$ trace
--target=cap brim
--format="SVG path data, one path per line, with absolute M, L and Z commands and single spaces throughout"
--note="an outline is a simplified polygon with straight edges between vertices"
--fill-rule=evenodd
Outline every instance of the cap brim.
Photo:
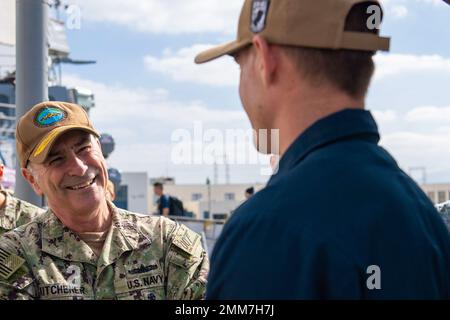
M 390 47 L 390 38 L 381 37 L 375 34 L 369 34 L 361 32 L 357 32 L 345 31 L 343 35 L 340 46 L 340 48 L 354 50 L 375 51 L 379 50 L 384 51 L 389 51 Z
M 46 159 L 52 147 L 58 138 L 63 134 L 69 131 L 78 130 L 84 131 L 92 134 L 98 137 L 100 136 L 98 132 L 91 128 L 86 126 L 72 125 L 62 126 L 58 127 L 51 131 L 45 136 L 39 142 L 33 150 L 29 156 L 28 160 L 35 163 L 43 163 Z
M 239 51 L 249 45 L 253 42 L 250 40 L 244 40 L 242 41 L 235 41 L 224 44 L 210 49 L 200 53 L 195 58 L 195 63 L 199 64 L 207 62 L 228 54 L 228 56 Z

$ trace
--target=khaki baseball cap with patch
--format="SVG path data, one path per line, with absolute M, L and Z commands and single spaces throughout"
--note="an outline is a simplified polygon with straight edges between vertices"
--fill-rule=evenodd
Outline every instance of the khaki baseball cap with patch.
M 18 159 L 22 168 L 26 167 L 28 161 L 36 163 L 42 163 L 46 160 L 47 156 L 56 140 L 63 134 L 71 130 L 82 130 L 99 137 L 99 133 L 95 130 L 85 110 L 79 105 L 63 102 L 50 101 L 37 104 L 23 116 L 18 120 L 16 131 L 16 143 Z
M 341 49 L 371 51 L 389 51 L 390 39 L 367 32 L 344 31 L 346 19 L 353 6 L 360 3 L 371 2 L 381 8 L 379 1 L 355 0 L 245 0 L 240 16 L 236 40 L 205 51 L 196 56 L 195 62 L 199 64 L 210 61 L 227 54 L 233 54 L 250 45 L 255 34 L 259 34 L 271 44 L 328 49 Z M 374 9 L 373 13 L 381 14 L 381 10 Z

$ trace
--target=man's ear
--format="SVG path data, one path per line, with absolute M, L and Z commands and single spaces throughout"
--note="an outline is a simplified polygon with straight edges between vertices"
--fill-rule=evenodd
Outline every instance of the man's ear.
M 261 75 L 264 85 L 268 86 L 272 83 L 275 78 L 275 73 L 278 63 L 276 53 L 273 49 L 267 42 L 264 38 L 259 35 L 255 35 L 252 40 L 256 53 L 256 60 L 258 71 Z
M 22 175 L 24 178 L 30 185 L 33 188 L 34 192 L 40 196 L 44 195 L 38 184 L 35 178 L 31 172 L 31 171 L 25 168 L 22 168 L 21 171 Z
M 0 164 L 0 179 L 4 178 L 3 177 L 4 171 L 4 165 L 2 164 Z

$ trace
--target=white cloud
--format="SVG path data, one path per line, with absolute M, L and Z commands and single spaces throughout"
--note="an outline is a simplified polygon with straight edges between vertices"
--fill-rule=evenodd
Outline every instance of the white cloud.
M 184 48 L 174 52 L 168 49 L 165 50 L 161 58 L 148 55 L 143 59 L 148 70 L 152 72 L 157 72 L 169 76 L 176 81 L 186 81 L 201 84 L 205 84 L 213 86 L 237 86 L 239 78 L 239 68 L 230 57 L 226 57 L 222 58 L 212 63 L 197 65 L 194 63 L 194 59 L 197 54 L 213 46 L 214 45 L 197 44 L 190 47 Z
M 120 84 L 107 85 L 68 74 L 63 77 L 64 85 L 71 87 L 77 86 L 91 89 L 95 94 L 96 106 L 91 112 L 91 117 L 95 126 L 101 133 L 106 132 L 111 134 L 116 142 L 116 149 L 108 160 L 110 166 L 118 168 L 123 171 L 146 171 L 151 176 L 160 176 L 168 173 L 176 176 L 178 182 L 187 183 L 203 183 L 208 175 L 212 180 L 213 166 L 204 164 L 176 165 L 171 157 L 171 151 L 176 141 L 171 141 L 173 132 L 178 129 L 183 129 L 193 134 L 193 142 L 197 141 L 194 132 L 194 122 L 200 122 L 204 129 L 204 135 L 207 129 L 216 129 L 225 135 L 225 129 L 237 129 L 246 130 L 250 129 L 250 124 L 244 111 L 240 109 L 236 110 L 222 106 L 223 108 L 215 110 L 198 101 L 188 101 L 184 103 L 172 100 L 168 91 L 161 89 L 127 88 Z M 267 177 L 260 174 L 261 168 L 265 168 L 267 164 L 238 164 L 234 163 L 230 168 L 232 182 L 261 182 L 266 181 Z M 239 144 L 235 145 L 235 149 L 225 141 L 226 150 L 241 150 L 246 147 Z M 203 135 L 204 149 L 210 146 Z M 254 157 L 257 151 L 253 149 L 248 157 Z
M 444 0 L 415 0 L 414 2 L 410 0 L 380 0 L 384 8 L 384 12 L 388 18 L 391 17 L 394 19 L 401 19 L 409 16 L 411 7 L 415 4 L 422 5 L 430 5 L 436 7 L 445 6 Z
M 401 167 L 408 173 L 411 168 L 420 167 L 424 167 L 428 176 L 428 182 L 446 182 L 450 181 L 450 146 L 450 127 L 450 107 L 424 106 L 417 107 L 406 113 L 398 113 L 393 110 L 375 111 L 373 113 L 381 129 L 381 145 L 387 149 L 395 158 Z
M 184 103 L 172 101 L 169 93 L 163 89 L 149 90 L 143 88 L 131 89 L 118 84 L 109 86 L 72 75 L 65 75 L 64 80 L 66 85 L 87 87 L 95 91 L 97 104 L 91 115 L 95 125 L 101 132 L 111 133 L 116 140 L 117 146 L 109 161 L 110 165 L 125 171 L 147 171 L 151 177 L 168 173 L 177 175 L 178 181 L 197 183 L 203 182 L 206 176 L 212 177 L 213 167 L 205 165 L 174 165 L 170 160 L 171 142 L 171 134 L 175 129 L 184 128 L 191 132 L 194 121 L 202 121 L 205 127 L 222 130 L 227 128 L 244 129 L 250 128 L 244 111 L 226 109 L 212 110 L 200 102 L 192 101 Z M 400 113 L 393 109 L 372 111 L 382 131 L 382 145 L 391 152 L 406 171 L 411 167 L 426 166 L 430 181 L 450 181 L 450 148 L 445 147 L 450 144 L 450 107 L 422 106 L 411 109 L 408 113 Z M 252 165 L 231 166 L 232 181 L 265 181 L 267 177 L 259 175 L 260 166 Z
M 229 0 L 225 1 L 219 0 L 128 0 L 70 0 L 71 4 L 80 5 L 82 12 L 82 21 L 105 22 L 125 26 L 137 31 L 155 34 L 176 34 L 199 33 L 219 33 L 227 35 L 234 35 L 237 28 L 237 23 L 243 0 Z M 414 2 L 410 0 L 382 0 L 386 15 L 397 19 L 404 18 L 409 15 L 409 9 Z M 414 0 L 418 5 L 446 6 L 443 0 Z
M 390 7 L 398 5 L 406 5 L 406 4 L 410 5 L 414 2 L 418 4 L 424 5 L 441 6 L 445 6 L 445 4 L 443 0 L 413 0 L 415 1 L 407 0 L 381 0 L 382 5 L 386 7 Z
M 437 55 L 422 55 L 400 54 L 378 54 L 375 58 L 376 67 L 375 78 L 377 80 L 383 79 L 387 77 L 400 74 L 419 73 L 429 72 L 450 73 L 450 59 Z
M 397 115 L 395 111 L 393 110 L 383 110 L 385 111 L 374 110 L 372 113 L 377 122 L 384 123 L 395 121 L 397 119 Z
M 412 110 L 406 114 L 406 121 L 413 123 L 424 123 L 428 124 L 433 125 L 445 124 L 450 125 L 450 107 L 444 107 L 426 106 L 424 107 L 419 107 Z
M 407 16 L 408 15 L 408 11 L 407 7 L 400 5 L 394 5 L 390 10 L 395 18 L 403 18 Z
M 412 108 L 406 112 L 400 112 L 393 109 L 377 110 L 371 110 L 372 114 L 379 125 L 386 129 L 386 133 L 390 134 L 407 131 L 427 133 L 437 133 L 447 135 L 450 137 L 450 106 L 445 106 L 441 107 L 435 106 L 420 106 Z
M 111 23 L 126 26 L 134 30 L 156 34 L 210 33 L 215 32 L 230 35 L 235 35 L 240 11 L 242 7 L 243 0 L 188 0 L 129 0 L 125 1 L 119 0 L 71 0 L 70 3 L 79 5 L 82 10 L 82 20 Z M 411 4 L 412 0 L 383 0 L 386 14 L 391 15 L 395 18 L 405 18 L 408 14 L 408 8 Z M 414 0 L 418 4 L 438 6 L 445 5 L 443 0 Z
M 246 123 L 246 116 L 243 110 L 235 110 L 226 106 L 222 106 L 223 108 L 215 110 L 209 108 L 201 102 L 195 101 L 180 102 L 171 100 L 169 93 L 163 89 L 128 88 L 119 84 L 113 85 L 109 85 L 89 80 L 83 79 L 75 75 L 64 75 L 63 82 L 69 86 L 79 86 L 91 89 L 95 94 L 97 107 L 93 111 L 92 117 L 102 125 L 112 125 L 111 130 L 116 130 L 115 126 L 122 127 L 126 129 L 134 130 L 141 125 L 147 126 L 151 123 L 164 125 L 174 127 L 185 127 L 190 125 L 195 121 L 202 121 L 211 123 L 215 125 L 226 123 L 235 123 L 237 122 Z M 135 123 L 138 127 L 130 128 L 129 125 Z
M 82 12 L 82 19 L 90 21 L 112 23 L 125 26 L 138 31 L 159 34 L 176 34 L 216 32 L 226 34 L 235 34 L 237 27 L 237 23 L 239 14 L 242 4 L 242 0 L 229 0 L 225 1 L 219 0 L 129 0 L 125 1 L 121 0 L 72 0 L 71 3 L 80 5 Z
M 421 133 L 413 132 L 414 128 L 409 131 L 402 131 L 383 135 L 381 143 L 396 159 L 401 167 L 406 171 L 409 172 L 411 168 L 420 167 L 424 167 L 429 177 L 429 182 L 446 182 L 450 181 L 450 148 L 447 147 L 450 145 L 450 131 L 445 134 L 438 132 L 431 132 Z
M 430 4 L 434 6 L 445 6 L 444 1 L 445 0 L 416 0 L 416 2 L 424 4 Z
M 190 47 L 182 48 L 175 52 L 169 49 L 165 49 L 162 57 L 157 57 L 149 55 L 144 58 L 144 62 L 147 68 L 151 72 L 157 72 L 165 75 L 176 81 L 187 82 L 213 86 L 237 86 L 239 82 L 239 68 L 230 57 L 221 58 L 214 62 L 200 65 L 196 65 L 194 62 L 195 55 L 206 49 L 210 48 L 214 45 L 196 44 Z M 439 55 L 386 54 L 377 54 L 375 57 L 376 69 L 374 79 L 379 80 L 392 76 L 400 75 L 408 75 L 414 73 L 418 73 L 423 74 L 437 72 L 441 74 L 450 74 L 450 59 Z

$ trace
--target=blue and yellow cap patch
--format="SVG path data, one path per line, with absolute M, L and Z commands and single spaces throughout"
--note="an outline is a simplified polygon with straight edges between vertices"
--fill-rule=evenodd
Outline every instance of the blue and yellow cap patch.
M 67 118 L 67 114 L 64 110 L 54 107 L 46 107 L 41 109 L 36 113 L 36 115 L 34 121 L 35 125 L 39 127 L 47 127 L 52 126 L 66 119 Z

